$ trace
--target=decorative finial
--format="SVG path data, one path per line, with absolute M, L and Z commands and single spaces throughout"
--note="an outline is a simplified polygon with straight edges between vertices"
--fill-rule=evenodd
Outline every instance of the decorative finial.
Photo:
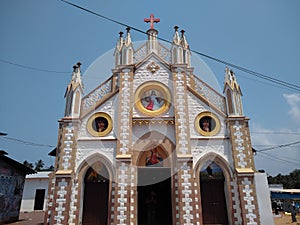
M 77 68 L 77 65 L 74 65 L 73 68 L 73 72 L 75 72 Z
M 131 28 L 129 27 L 126 28 L 127 33 L 129 33 Z
M 178 31 L 178 27 L 179 28 L 176 24 L 176 26 L 174 26 L 175 31 Z
M 123 33 L 121 30 L 119 33 L 120 37 L 122 37 Z
M 154 29 L 154 23 L 156 23 L 160 22 L 160 19 L 158 18 L 154 18 L 154 14 L 152 14 L 151 13 L 150 18 L 145 18 L 144 21 L 145 22 L 147 23 L 150 22 L 150 29 Z
M 77 62 L 77 67 L 80 68 L 81 64 L 82 66 L 81 62 Z
M 184 35 L 185 31 L 183 30 L 179 31 L 182 33 L 182 37 Z

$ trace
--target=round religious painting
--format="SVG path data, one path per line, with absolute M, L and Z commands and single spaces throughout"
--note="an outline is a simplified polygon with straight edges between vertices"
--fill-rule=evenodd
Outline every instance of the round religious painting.
M 165 112 L 169 109 L 170 101 L 171 97 L 168 88 L 164 85 L 158 82 L 152 81 L 153 82 L 148 82 L 144 84 L 139 87 L 138 88 L 135 94 L 135 105 L 138 110 L 143 113 L 149 115 L 157 115 L 161 114 Z
M 106 136 L 112 129 L 112 122 L 111 117 L 107 114 L 103 112 L 98 112 L 90 117 L 87 123 L 87 129 L 90 134 L 94 136 Z
M 212 136 L 217 134 L 220 130 L 220 122 L 217 116 L 210 112 L 203 112 L 199 114 L 198 115 L 195 120 L 195 127 L 198 132 L 202 135 L 207 136 Z

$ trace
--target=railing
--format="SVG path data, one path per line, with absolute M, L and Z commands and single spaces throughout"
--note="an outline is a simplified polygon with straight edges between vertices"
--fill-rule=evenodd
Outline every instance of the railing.
M 212 88 L 207 84 L 200 79 L 198 77 L 194 76 L 195 84 L 196 91 L 210 102 L 220 110 L 224 113 L 226 113 L 225 100 L 224 96 L 221 95 Z
M 112 92 L 112 85 L 113 75 L 112 77 L 108 79 L 108 80 L 101 84 L 82 99 L 82 107 L 81 112 L 84 113 L 90 109 L 90 108 L 95 107 L 97 102 L 100 100 L 106 95 Z

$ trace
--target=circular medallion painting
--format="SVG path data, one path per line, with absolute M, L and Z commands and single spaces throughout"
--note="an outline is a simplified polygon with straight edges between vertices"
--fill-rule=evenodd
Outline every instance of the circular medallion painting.
M 158 82 L 152 81 L 153 82 L 148 82 L 144 84 L 139 87 L 138 88 L 135 94 L 135 105 L 138 110 L 143 113 L 149 115 L 157 115 L 161 114 L 165 112 L 169 109 L 170 101 L 171 97 L 168 88 L 164 85 Z
M 97 113 L 96 113 L 90 117 L 87 123 L 87 129 L 90 134 L 94 136 L 106 136 L 112 129 L 112 122 L 111 117 L 107 114 L 103 112 L 99 112 Z
M 217 116 L 210 112 L 203 112 L 199 114 L 198 115 L 195 120 L 195 127 L 198 132 L 202 135 L 207 136 L 212 136 L 217 134 L 220 130 L 220 122 Z

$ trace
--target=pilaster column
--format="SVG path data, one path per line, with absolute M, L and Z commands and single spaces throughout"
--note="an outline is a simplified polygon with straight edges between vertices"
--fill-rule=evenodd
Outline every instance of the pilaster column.
M 186 74 L 182 68 L 175 68 L 173 72 L 173 80 L 174 106 L 175 110 L 176 108 L 175 114 L 175 118 L 176 140 L 176 151 L 178 155 L 186 156 L 191 154 L 190 144 L 190 140 L 189 123 L 188 124 L 189 119 L 187 94 L 186 75 Z

